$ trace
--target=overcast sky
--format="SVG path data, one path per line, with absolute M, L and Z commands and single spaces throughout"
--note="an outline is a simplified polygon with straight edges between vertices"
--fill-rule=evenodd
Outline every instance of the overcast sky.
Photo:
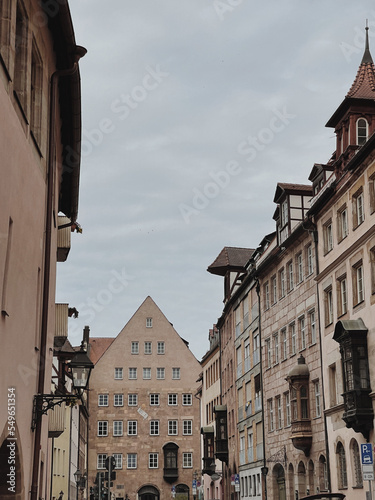
M 324 126 L 343 99 L 354 79 L 363 54 L 366 17 L 369 23 L 370 46 L 375 57 L 375 8 L 373 1 L 327 0 L 172 0 L 71 0 L 70 5 L 77 44 L 87 47 L 88 53 L 81 61 L 83 131 L 79 220 L 84 234 L 73 234 L 71 251 L 67 262 L 58 265 L 57 302 L 66 302 L 80 311 L 79 319 L 69 320 L 69 335 L 72 342 L 79 345 L 84 325 L 90 325 L 92 336 L 116 336 L 149 294 L 200 360 L 208 348 L 208 332 L 223 310 L 223 279 L 205 271 L 225 246 L 255 248 L 266 234 L 275 230 L 273 199 L 277 182 L 307 183 L 313 163 L 327 162 L 335 147 L 334 132 Z

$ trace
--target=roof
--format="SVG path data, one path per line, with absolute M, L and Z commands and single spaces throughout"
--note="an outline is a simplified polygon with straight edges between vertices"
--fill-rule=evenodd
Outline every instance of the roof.
M 109 347 L 115 339 L 116 338 L 111 338 L 107 337 L 103 338 L 91 338 L 91 336 L 89 340 L 90 350 L 90 358 L 91 360 L 94 364 L 94 366 L 97 362 Z
M 368 106 L 369 99 L 374 105 L 375 101 L 375 68 L 369 48 L 368 27 L 366 27 L 366 41 L 364 54 L 353 83 L 343 101 L 329 120 L 326 125 L 328 127 L 335 127 L 350 106 L 354 104 L 363 104 L 363 99 Z
M 292 193 L 297 194 L 305 194 L 307 195 L 312 194 L 312 186 L 310 185 L 290 183 L 278 183 L 276 189 L 274 198 L 273 202 L 278 203 L 280 199 L 283 194 L 288 194 Z
M 212 274 L 223 275 L 229 270 L 244 270 L 247 263 L 253 254 L 255 249 L 232 247 L 224 247 L 218 256 L 210 266 L 206 270 Z

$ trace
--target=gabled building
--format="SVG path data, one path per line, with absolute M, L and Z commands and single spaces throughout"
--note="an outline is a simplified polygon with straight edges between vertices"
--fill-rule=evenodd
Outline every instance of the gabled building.
M 267 246 L 261 245 L 253 260 L 253 270 L 259 283 L 258 288 L 260 305 L 259 318 L 261 334 L 262 360 L 262 379 L 264 410 L 265 447 L 264 470 L 266 482 L 267 497 L 272 499 L 301 497 L 329 490 L 326 478 L 327 463 L 323 409 L 320 343 L 318 316 L 319 312 L 317 289 L 315 279 L 316 273 L 314 228 L 304 223 L 312 195 L 312 186 L 278 183 L 273 201 L 278 205 L 274 217 L 276 224 L 276 234 Z
M 0 304 L 0 331 L 2 340 L 0 390 L 3 400 L 0 409 L 0 497 L 5 499 L 48 498 L 50 494 L 50 443 L 48 439 L 48 415 L 41 415 L 32 431 L 34 395 L 50 393 L 54 339 L 56 268 L 59 239 L 59 212 L 67 217 L 71 229 L 77 222 L 80 165 L 81 117 L 81 93 L 78 60 L 87 51 L 76 45 L 72 21 L 67 0 L 52 2 L 32 0 L 2 0 L 0 5 L 0 106 L 2 117 L 0 128 L 1 161 L 0 166 Z M 13 410 L 15 419 L 10 427 L 8 408 Z M 10 442 L 12 442 L 12 464 L 8 463 Z
M 324 386 L 332 489 L 342 491 L 351 499 L 365 499 L 367 493 L 361 466 L 360 445 L 374 440 L 374 397 L 375 379 L 374 364 L 375 330 L 374 320 L 375 286 L 375 126 L 375 69 L 368 45 L 368 35 L 366 31 L 366 45 L 364 54 L 352 86 L 342 102 L 329 120 L 326 126 L 334 128 L 336 135 L 336 149 L 327 166 L 322 166 L 325 176 L 320 183 L 316 170 L 311 176 L 314 190 L 309 216 L 317 228 L 319 236 L 319 271 L 317 275 L 318 291 L 320 299 L 320 320 L 322 331 L 322 339 Z
M 91 351 L 95 366 L 90 382 L 90 394 L 89 467 L 88 472 L 89 486 L 93 486 L 97 473 L 105 471 L 105 461 L 108 456 L 114 456 L 116 461 L 116 478 L 114 489 L 117 499 L 134 498 L 141 500 L 169 498 L 173 491 L 181 499 L 189 499 L 193 493 L 193 478 L 199 478 L 202 467 L 200 452 L 200 415 L 199 400 L 196 396 L 201 366 L 189 349 L 186 341 L 181 338 L 150 296 L 148 296 L 115 339 L 90 339 Z

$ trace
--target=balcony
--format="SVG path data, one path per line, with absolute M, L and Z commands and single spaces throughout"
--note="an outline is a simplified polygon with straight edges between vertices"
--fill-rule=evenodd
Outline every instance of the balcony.
M 299 420 L 293 421 L 291 425 L 292 435 L 291 439 L 294 447 L 301 450 L 305 453 L 305 456 L 308 456 L 312 443 L 312 433 L 311 422 L 310 418 L 305 420 Z
M 53 411 L 49 412 L 48 427 L 48 438 L 56 438 L 60 436 L 64 432 L 65 428 L 65 403 L 61 403 L 61 406 L 55 406 Z
M 70 225 L 67 227 L 63 227 L 62 229 L 58 229 L 57 234 L 57 262 L 66 262 L 71 246 L 71 227 Z M 70 219 L 66 217 L 62 216 L 58 216 L 58 226 L 63 226 L 67 224 L 71 223 Z

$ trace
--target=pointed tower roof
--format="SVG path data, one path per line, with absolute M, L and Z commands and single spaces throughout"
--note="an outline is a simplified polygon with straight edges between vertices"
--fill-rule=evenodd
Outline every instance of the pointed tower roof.
M 355 79 L 344 100 L 326 124 L 327 127 L 335 127 L 347 111 L 352 104 L 359 103 L 359 100 L 365 101 L 369 101 L 375 102 L 375 68 L 369 47 L 368 26 L 366 26 L 366 38 L 365 49 L 362 60 L 358 69 Z
M 366 27 L 366 42 L 365 51 L 360 65 L 355 79 L 346 97 L 350 97 L 368 99 L 375 99 L 375 68 L 371 54 L 369 48 L 368 27 Z

